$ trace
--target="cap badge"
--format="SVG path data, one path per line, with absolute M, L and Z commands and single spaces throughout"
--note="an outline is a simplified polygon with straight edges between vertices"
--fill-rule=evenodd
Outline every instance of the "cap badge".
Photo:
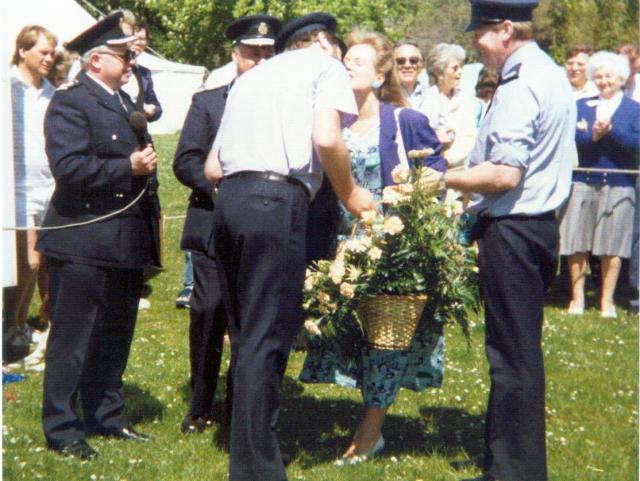
M 268 25 L 264 22 L 260 22 L 260 23 L 257 29 L 258 33 L 262 35 L 266 35 L 269 31 L 269 29 Z

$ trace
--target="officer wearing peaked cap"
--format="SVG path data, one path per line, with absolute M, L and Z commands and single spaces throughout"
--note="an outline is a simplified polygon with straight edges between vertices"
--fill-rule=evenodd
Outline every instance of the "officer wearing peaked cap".
M 292 345 L 302 321 L 301 302 L 306 264 L 305 239 L 309 202 L 319 188 L 324 167 L 341 201 L 356 215 L 375 206 L 371 193 L 356 186 L 350 172 L 348 154 L 340 135 L 341 114 L 357 114 L 357 107 L 346 69 L 338 60 L 339 46 L 334 34 L 335 20 L 324 14 L 313 14 L 296 20 L 284 27 L 277 40 L 278 47 L 287 50 L 245 74 L 231 88 L 220 129 L 204 171 L 210 179 L 219 180 L 214 217 L 215 253 L 229 319 L 234 389 L 230 439 L 230 481 L 284 481 L 286 475 L 274 428 L 279 408 L 279 389 Z
M 67 48 L 81 53 L 83 69 L 72 84 L 54 94 L 45 117 L 46 150 L 56 186 L 43 226 L 63 228 L 42 231 L 36 247 L 49 259 L 50 303 L 51 327 L 45 359 L 43 414 L 44 433 L 50 449 L 85 459 L 98 455 L 85 441 L 86 434 L 95 434 L 145 442 L 149 438 L 133 430 L 123 415 L 124 403 L 122 378 L 127 362 L 135 324 L 143 277 L 143 267 L 159 265 L 159 245 L 158 228 L 159 204 L 155 192 L 144 188 L 155 172 L 157 158 L 149 136 L 144 134 L 146 147 L 140 147 L 138 137 L 129 124 L 129 115 L 136 110 L 129 97 L 120 88 L 130 78 L 133 56 L 128 46 L 133 37 L 125 37 L 120 28 L 121 12 L 103 19 L 68 43 Z M 84 416 L 81 420 L 76 413 L 75 400 L 80 394 Z M 114 213 L 126 207 L 141 193 L 139 200 L 122 212 Z
M 191 252 L 194 274 L 194 286 L 190 309 L 189 341 L 192 395 L 188 413 L 181 423 L 181 430 L 185 433 L 198 433 L 211 424 L 213 401 L 218 379 L 223 346 L 223 340 L 227 325 L 213 249 L 209 244 L 213 226 L 213 186 L 204 176 L 204 164 L 218 131 L 232 83 L 228 85 L 196 93 L 184 123 L 173 162 L 173 170 L 179 181 L 192 190 L 180 248 Z M 230 24 L 226 31 L 227 38 L 233 43 L 232 55 L 238 77 L 272 56 L 275 37 L 282 25 L 277 18 L 266 15 L 251 15 L 237 20 Z M 231 396 L 232 381 L 228 375 L 227 382 L 228 413 Z
M 469 158 L 469 169 L 461 172 L 429 173 L 423 180 L 471 193 L 468 209 L 479 216 L 474 235 L 478 242 L 481 291 L 485 305 L 486 351 L 490 367 L 491 387 L 486 418 L 484 474 L 475 481 L 547 481 L 545 437 L 545 381 L 541 343 L 545 292 L 555 274 L 558 257 L 558 224 L 554 213 L 568 198 L 571 179 L 571 159 L 576 158 L 574 139 L 576 113 L 570 86 L 563 71 L 535 43 L 532 13 L 538 2 L 527 0 L 471 0 L 471 21 L 466 30 L 473 33 L 473 45 L 479 52 L 484 64 L 500 72 L 501 79 L 487 113 L 479 129 L 476 145 Z

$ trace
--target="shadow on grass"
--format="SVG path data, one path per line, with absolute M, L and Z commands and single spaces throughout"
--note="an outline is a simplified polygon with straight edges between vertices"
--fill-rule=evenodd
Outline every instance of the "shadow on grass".
M 286 464 L 295 458 L 304 469 L 335 460 L 347 447 L 361 416 L 362 404 L 351 399 L 323 398 L 305 395 L 303 384 L 290 377 L 285 377 L 283 382 L 280 414 L 277 426 L 277 433 L 281 451 Z M 458 455 L 462 449 L 471 459 L 480 457 L 483 448 L 481 416 L 470 415 L 465 411 L 455 408 L 437 408 L 423 407 L 418 418 L 391 412 L 387 417 L 383 428 L 386 444 L 384 455 L 395 455 L 410 454 L 419 456 L 437 452 L 442 455 L 451 456 Z M 213 442 L 216 447 L 228 451 L 229 427 L 222 425 L 213 433 Z
M 163 417 L 164 407 L 161 401 L 151 395 L 150 392 L 139 388 L 137 385 L 124 383 L 125 397 L 125 412 L 128 420 L 133 424 L 149 422 Z

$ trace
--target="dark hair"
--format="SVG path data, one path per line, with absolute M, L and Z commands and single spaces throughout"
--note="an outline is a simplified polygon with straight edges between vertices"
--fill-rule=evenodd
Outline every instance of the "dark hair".
M 143 19 L 139 19 L 136 23 L 136 24 L 134 28 L 134 34 L 141 30 L 145 30 L 147 37 L 147 41 L 149 41 L 150 37 L 150 31 L 148 25 L 148 23 Z
M 592 56 L 593 50 L 591 46 L 587 44 L 577 44 L 569 47 L 565 55 L 565 61 L 578 55 L 581 53 L 587 54 L 588 56 Z
M 476 97 L 486 101 L 491 99 L 497 87 L 499 80 L 499 75 L 495 70 L 485 67 L 483 67 L 480 72 L 477 81 L 475 89 L 476 91 Z
M 328 40 L 332 45 L 340 47 L 340 41 L 334 33 L 321 29 L 311 30 L 311 31 L 296 33 L 291 36 L 287 41 L 286 50 L 294 50 L 308 47 L 315 42 L 318 38 L 319 33 L 323 32 Z
M 42 35 L 56 46 L 57 44 L 57 38 L 50 30 L 38 25 L 28 25 L 23 27 L 16 38 L 15 45 L 15 51 L 13 55 L 11 63 L 17 66 L 20 62 L 20 50 L 30 50 L 37 42 L 41 34 Z

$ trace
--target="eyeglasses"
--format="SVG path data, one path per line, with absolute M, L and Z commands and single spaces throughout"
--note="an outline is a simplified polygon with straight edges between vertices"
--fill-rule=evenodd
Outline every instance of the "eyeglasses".
M 414 66 L 420 63 L 421 60 L 420 57 L 412 56 L 414 57 L 399 57 L 395 58 L 395 61 L 398 66 L 400 66 L 404 65 L 408 62 L 412 65 Z
M 100 51 L 96 53 L 108 55 L 119 58 L 119 59 L 125 63 L 129 63 L 130 62 L 136 58 L 136 53 L 130 50 L 127 50 L 122 54 L 109 51 Z

